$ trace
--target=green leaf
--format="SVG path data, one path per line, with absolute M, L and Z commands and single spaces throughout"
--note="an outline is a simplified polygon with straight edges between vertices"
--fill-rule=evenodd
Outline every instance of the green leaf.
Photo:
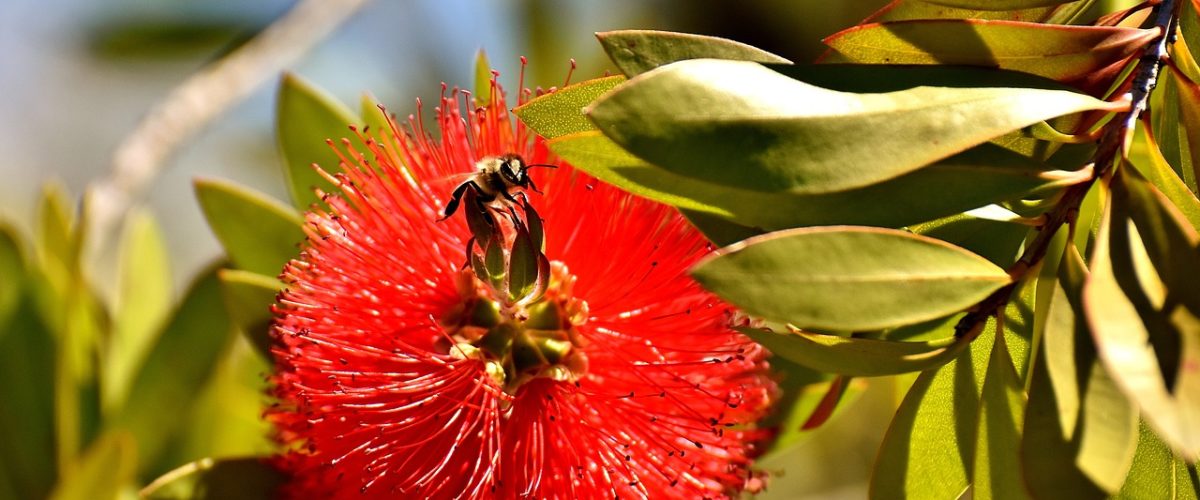
M 951 337 L 931 341 L 901 342 L 819 334 L 800 331 L 788 333 L 779 333 L 751 328 L 738 328 L 740 332 L 768 348 L 774 355 L 821 372 L 858 376 L 880 376 L 927 370 L 938 366 L 956 357 L 970 343 Z
M 210 226 L 232 261 L 239 268 L 260 274 L 274 276 L 279 274 L 284 265 L 298 254 L 298 245 L 306 238 L 302 228 L 303 219 L 293 210 L 261 194 L 229 182 L 209 179 L 199 179 L 194 182 L 196 195 Z
M 893 64 L 948 64 L 992 67 L 1021 71 L 1062 81 L 1069 81 L 1088 75 L 1130 55 L 1157 36 L 1157 31 L 1121 27 L 1052 25 L 1010 21 L 967 19 L 928 19 L 867 24 L 850 28 L 826 38 L 824 42 L 834 50 L 834 55 L 825 58 L 823 62 Z
M 19 301 L 10 319 L 0 326 L 5 332 L 0 338 L 0 379 L 6 382 L 0 385 L 0 433 L 0 467 L 8 474 L 17 498 L 45 498 L 57 477 L 55 422 L 56 349 L 54 336 L 43 322 L 30 293 L 18 295 Z
M 977 302 L 1011 281 L 1005 271 L 979 256 L 944 242 L 900 231 L 877 228 L 844 226 L 794 229 L 756 237 L 723 249 L 716 256 L 702 261 L 691 273 L 703 286 L 752 314 L 808 328 L 843 331 L 870 330 L 915 323 L 955 313 Z
M 364 133 L 376 138 L 385 139 L 392 137 L 393 133 L 390 120 L 380 102 L 374 95 L 369 92 L 364 92 L 360 99 L 360 106 L 363 120 L 365 124 Z
M 121 246 L 118 273 L 118 293 L 115 303 L 113 334 L 107 345 L 101 391 L 103 409 L 106 414 L 116 411 L 124 401 L 133 378 L 159 333 L 172 308 L 173 288 L 168 252 L 159 227 L 149 212 L 137 211 L 127 219 L 125 233 Z
M 974 458 L 973 487 L 974 498 L 984 499 L 1001 498 L 1025 498 L 1019 456 L 1019 448 L 1011 446 L 1021 440 L 1025 399 L 1022 381 L 1015 370 L 1002 334 L 997 335 L 993 346 L 980 398 L 977 441 Z
M 1041 8 L 1003 11 L 968 9 L 950 7 L 921 0 L 894 0 L 868 18 L 865 22 L 874 22 L 934 19 L 981 19 L 1040 22 L 1047 18 L 1055 9 L 1045 7 Z
M 870 484 L 870 497 L 877 499 L 928 498 L 958 498 L 970 484 L 970 471 L 967 465 L 973 461 L 979 403 L 990 351 L 994 342 L 994 327 L 989 326 L 971 345 L 967 353 L 939 368 L 922 372 L 906 395 L 889 427 L 878 454 Z
M 1149 499 L 1196 500 L 1200 487 L 1195 466 L 1175 457 L 1168 446 L 1163 443 L 1148 425 L 1144 422 L 1139 426 L 1139 438 L 1133 465 L 1128 477 L 1116 498 L 1132 500 Z
M 626 81 L 624 76 L 617 75 L 589 80 L 564 87 L 555 91 L 537 97 L 512 110 L 523 122 L 541 136 L 549 139 L 573 133 L 594 130 L 595 126 L 583 115 L 583 109 L 597 98 Z
M 624 30 L 597 33 L 596 35 L 605 51 L 616 66 L 627 76 L 633 76 L 670 63 L 692 59 L 723 59 L 778 64 L 791 64 L 789 60 L 743 43 L 716 37 L 691 34 L 646 30 Z
M 67 291 L 78 269 L 78 261 L 72 229 L 74 219 L 69 196 L 61 185 L 52 183 L 44 186 L 37 210 L 37 222 L 34 234 L 34 248 L 38 266 L 53 294 L 60 300 L 67 295 Z M 50 313 L 48 317 L 52 318 L 59 315 Z
M 97 439 L 73 466 L 64 472 L 58 484 L 49 497 L 54 500 L 116 500 L 124 489 L 132 485 L 137 465 L 135 444 L 128 433 L 115 432 Z
M 695 210 L 681 209 L 681 214 L 710 241 L 719 246 L 726 246 L 753 236 L 762 235 L 765 231 L 760 228 L 754 228 L 739 224 L 707 212 Z
M 1200 230 L 1200 202 L 1180 177 L 1173 171 L 1171 166 L 1164 157 L 1154 137 L 1144 127 L 1139 126 L 1131 146 L 1129 155 L 1131 164 L 1161 192 L 1167 197 L 1195 229 Z
M 0 342 L 8 331 L 5 327 L 12 316 L 16 311 L 22 296 L 22 291 L 25 274 L 25 259 L 23 255 L 23 242 L 15 229 L 0 221 L 0 276 L 4 276 L 0 281 Z
M 633 194 L 675 206 L 686 212 L 711 214 L 737 223 L 747 229 L 738 230 L 724 229 L 733 236 L 801 226 L 846 224 L 898 227 L 958 213 L 1001 200 L 1016 198 L 1037 189 L 1044 189 L 1062 182 L 1061 173 L 1045 171 L 1050 167 L 992 145 L 983 145 L 892 180 L 864 188 L 824 194 L 762 193 L 698 180 L 655 167 L 631 155 L 599 132 L 585 132 L 552 139 L 549 145 L 554 152 L 577 168 Z M 930 196 L 929 186 L 938 186 L 937 196 Z
M 140 492 L 141 497 L 150 500 L 200 500 L 204 499 L 221 500 L 254 500 L 274 497 L 276 490 L 286 478 L 262 458 L 237 458 L 219 459 L 205 458 L 178 468 L 157 479 Z
M 1017 259 L 1023 242 L 1030 231 L 1029 227 L 1019 223 L 983 219 L 963 214 L 909 227 L 915 233 L 938 239 L 966 249 L 983 257 L 1000 267 L 1006 268 L 1014 263 Z
M 269 332 L 274 316 L 271 311 L 271 305 L 275 303 L 276 296 L 285 286 L 282 282 L 273 277 L 240 270 L 222 269 L 217 272 L 221 285 L 221 291 L 226 310 L 233 322 L 242 332 L 253 347 L 266 359 L 272 359 L 270 349 L 272 342 Z
M 232 327 L 224 311 L 215 270 L 211 269 L 204 272 L 191 287 L 160 337 L 135 380 L 126 404 L 110 423 L 110 428 L 126 430 L 135 436 L 142 468 L 152 466 L 169 439 L 179 428 L 182 415 L 186 415 L 195 395 L 210 377 L 220 356 L 230 341 Z
M 1180 134 L 1181 164 L 1185 179 L 1190 179 L 1193 192 L 1200 192 L 1197 186 L 1200 181 L 1200 85 L 1189 80 L 1183 75 L 1175 71 L 1168 71 L 1174 84 L 1178 89 L 1178 93 L 1179 121 L 1180 127 L 1174 131 Z M 1169 107 L 1173 103 L 1163 103 Z
M 474 82 L 473 89 L 475 106 L 479 107 L 487 107 L 492 101 L 492 89 L 493 73 L 488 59 L 484 50 L 480 48 L 476 55 L 474 67 Z
M 923 0 L 929 3 L 934 4 L 966 9 L 972 9 L 992 11 L 999 11 L 1025 9 L 1040 7 L 1054 6 L 1072 2 L 1074 0 Z
M 1200 376 L 1200 343 L 1197 339 L 1200 327 L 1195 311 L 1200 311 L 1200 296 L 1194 276 L 1200 275 L 1200 259 L 1196 258 L 1198 236 L 1149 184 L 1128 168 L 1120 168 L 1113 182 L 1112 201 L 1103 221 L 1091 261 L 1092 271 L 1084 286 L 1084 306 L 1100 357 L 1109 373 L 1127 396 L 1137 404 L 1143 417 L 1180 456 L 1193 459 L 1200 454 L 1200 436 L 1193 431 L 1200 427 Z
M 828 90 L 797 81 L 754 63 L 711 60 L 684 61 L 640 75 L 595 102 L 588 113 L 604 133 L 633 154 L 682 176 L 728 186 L 766 192 L 825 193 L 867 186 L 897 177 L 980 144 L 992 138 L 1045 119 L 1089 109 L 1116 109 L 1114 105 L 1084 95 L 1065 91 L 1025 88 L 916 88 L 883 94 L 853 94 Z
M 330 140 L 336 141 L 350 135 L 348 127 L 359 123 L 360 119 L 347 107 L 325 92 L 295 74 L 285 73 L 280 83 L 276 113 L 277 137 L 279 148 L 285 163 L 284 172 L 294 206 L 302 210 L 306 209 L 312 204 L 320 201 L 312 189 L 318 187 L 328 192 L 333 187 L 312 168 L 314 163 L 329 171 L 336 171 L 340 159 L 325 141 Z

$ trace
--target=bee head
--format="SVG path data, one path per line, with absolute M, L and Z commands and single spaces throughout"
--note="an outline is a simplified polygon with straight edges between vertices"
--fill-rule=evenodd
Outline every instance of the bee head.
M 528 168 L 521 157 L 515 154 L 507 154 L 500 157 L 500 168 L 502 176 L 507 180 L 514 185 L 524 187 L 529 185 L 529 178 L 527 172 Z

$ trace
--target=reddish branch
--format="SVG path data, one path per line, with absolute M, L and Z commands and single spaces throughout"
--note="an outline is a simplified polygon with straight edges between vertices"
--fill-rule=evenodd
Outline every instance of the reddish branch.
M 1151 14 L 1155 25 L 1161 32 L 1159 37 L 1145 47 L 1135 70 L 1129 94 L 1131 108 L 1110 122 L 1100 139 L 1097 151 L 1093 157 L 1093 177 L 1088 181 L 1068 187 L 1052 210 L 1046 214 L 1046 219 L 1032 243 L 1028 245 L 1022 255 L 1008 270 L 1013 282 L 996 291 L 970 309 L 954 328 L 956 337 L 972 340 L 981 332 L 988 318 L 999 315 L 1017 287 L 1027 276 L 1030 270 L 1044 258 L 1053 237 L 1064 224 L 1073 224 L 1083 200 L 1095 182 L 1109 173 L 1123 149 L 1126 138 L 1133 130 L 1140 115 L 1146 108 L 1151 92 L 1155 87 L 1160 69 L 1167 56 L 1167 46 L 1174 38 L 1178 20 L 1180 3 L 1176 0 L 1164 0 L 1155 6 Z

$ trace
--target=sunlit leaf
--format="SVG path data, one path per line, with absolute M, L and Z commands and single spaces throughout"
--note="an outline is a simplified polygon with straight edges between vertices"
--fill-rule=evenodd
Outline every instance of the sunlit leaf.
M 77 463 L 65 471 L 49 498 L 55 500 L 116 500 L 124 488 L 130 486 L 133 481 L 137 466 L 135 445 L 130 434 L 122 432 L 114 432 L 97 439 L 83 454 Z
M 900 231 L 877 228 L 847 226 L 794 229 L 756 237 L 723 249 L 693 269 L 693 276 L 705 287 L 752 314 L 793 324 L 799 327 L 846 331 L 870 330 L 915 323 L 955 313 L 977 302 L 1011 281 L 1006 272 L 983 258 L 950 244 Z
M 335 98 L 296 75 L 288 73 L 282 77 L 278 91 L 276 114 L 277 138 L 280 151 L 284 159 L 284 171 L 294 207 L 306 210 L 311 204 L 319 201 L 313 190 L 316 186 L 328 191 L 333 187 L 311 167 L 315 163 L 328 171 L 335 170 L 340 160 L 326 142 L 350 136 L 349 126 L 357 124 L 361 121 L 351 110 Z
M 553 92 L 541 95 L 512 110 L 524 123 L 540 135 L 548 139 L 573 133 L 594 130 L 594 126 L 583 113 L 583 109 L 597 98 L 625 81 L 625 77 L 618 75 L 589 80 L 564 87 Z
M 115 305 L 113 335 L 107 346 L 102 384 L 102 404 L 106 414 L 115 411 L 123 402 L 133 378 L 160 331 L 171 309 L 173 296 L 170 261 L 162 234 L 152 215 L 147 212 L 136 212 L 127 219 L 125 234 L 121 247 L 118 274 L 118 293 Z
M 128 400 L 122 411 L 111 420 L 110 428 L 126 430 L 136 437 L 139 461 L 142 467 L 152 465 L 171 435 L 178 430 L 181 423 L 180 415 L 185 414 L 198 391 L 211 376 L 221 353 L 229 343 L 232 329 L 222 303 L 218 281 L 214 270 L 208 270 L 193 284 L 163 332 L 134 381 Z
M 699 180 L 655 167 L 633 156 L 597 131 L 567 135 L 550 141 L 551 149 L 573 165 L 604 181 L 637 195 L 697 213 L 707 213 L 733 221 L 752 230 L 773 230 L 814 225 L 848 224 L 898 227 L 958 213 L 1001 200 L 1016 198 L 1035 190 L 1055 185 L 1064 178 L 1061 172 L 1046 172 L 1048 166 L 991 145 L 980 146 L 883 183 L 863 188 L 825 194 L 762 193 Z M 938 196 L 929 196 L 929 186 L 938 186 Z M 732 233 L 750 235 L 747 231 Z
M 273 318 L 270 308 L 275 301 L 277 294 L 285 287 L 277 278 L 240 270 L 223 269 L 217 272 L 221 283 L 221 291 L 226 308 L 233 322 L 243 333 L 257 351 L 266 359 L 271 359 L 270 350 L 271 340 L 269 334 L 270 325 Z
M 55 446 L 55 372 L 56 362 L 55 341 L 52 333 L 42 321 L 28 292 L 20 297 L 10 320 L 0 326 L 5 332 L 0 338 L 0 380 L 7 381 L 0 384 L 0 441 L 0 464 L 8 475 L 17 498 L 45 498 L 57 476 Z
M 615 65 L 627 76 L 633 76 L 672 62 L 699 58 L 736 60 L 778 64 L 790 64 L 789 60 L 743 43 L 716 37 L 682 33 L 646 30 L 624 30 L 596 33 L 600 43 Z
M 956 8 L 921 0 L 894 0 L 867 18 L 866 22 L 900 21 L 914 19 L 982 19 L 1037 22 L 1042 20 L 1052 13 L 1055 9 L 1046 7 L 1030 9 L 1004 11 Z
M 233 458 L 216 460 L 211 458 L 206 458 L 183 466 L 157 479 L 139 493 L 142 498 L 153 500 L 183 500 L 187 499 L 236 500 L 254 500 L 273 497 L 278 486 L 283 482 L 284 478 L 278 470 L 261 458 Z
M 1052 6 L 1069 3 L 1074 0 L 923 0 L 929 3 L 959 8 L 995 11 L 999 11 L 1023 9 Z
M 819 88 L 787 77 L 755 63 L 733 61 L 688 60 L 640 75 L 595 102 L 588 113 L 604 133 L 630 152 L 677 174 L 718 184 L 766 192 L 825 193 L 867 186 L 903 175 L 1003 134 L 1048 118 L 1089 109 L 1113 109 L 1112 105 L 1081 94 L 1055 90 L 1024 88 L 916 88 L 884 94 L 851 94 Z
M 910 342 L 900 342 L 828 335 L 805 332 L 779 333 L 750 328 L 738 328 L 742 333 L 767 347 L 774 355 L 813 369 L 823 372 L 857 376 L 879 376 L 926 370 L 940 365 L 954 358 L 969 342 L 951 337 L 932 341 Z
M 860 25 L 825 38 L 825 43 L 836 51 L 824 61 L 887 64 L 952 64 L 1002 68 L 1026 72 L 1062 81 L 1073 80 L 1105 67 L 1130 55 L 1157 36 L 1157 31 L 1116 27 L 1051 25 L 1035 23 L 970 19 L 942 19 L 902 21 Z
M 477 107 L 485 107 L 491 104 L 492 98 L 492 87 L 493 75 L 491 66 L 485 51 L 481 47 L 475 57 L 473 73 L 474 73 L 474 82 L 473 86 L 474 102 Z
M 1150 427 L 1143 422 L 1139 428 L 1139 438 L 1136 452 L 1131 470 L 1121 490 L 1115 498 L 1129 500 L 1152 499 L 1195 500 L 1199 497 L 1200 487 L 1195 465 L 1188 465 L 1185 461 L 1175 457 L 1168 446 L 1163 443 Z
M 1200 84 L 1194 83 L 1178 72 L 1169 71 L 1175 85 L 1178 89 L 1179 123 L 1180 127 L 1176 130 L 1182 135 L 1180 145 L 1187 155 L 1181 155 L 1181 168 L 1184 172 L 1185 181 L 1190 178 L 1193 192 L 1200 192 L 1196 187 L 1200 180 Z M 1168 106 L 1173 103 L 1163 103 Z
M 1200 275 L 1200 259 L 1195 258 L 1198 236 L 1149 184 L 1127 168 L 1121 168 L 1113 184 L 1113 200 L 1102 224 L 1091 262 L 1092 271 L 1084 286 L 1084 306 L 1100 357 L 1108 371 L 1128 397 L 1138 405 L 1143 417 L 1179 455 L 1195 458 L 1200 450 L 1200 410 L 1200 381 L 1197 376 L 1200 366 L 1200 323 L 1194 311 L 1200 310 L 1200 296 L 1194 276 Z
M 981 392 L 979 408 L 979 424 L 974 458 L 973 485 L 974 498 L 1025 498 L 1019 459 L 1019 448 L 1011 445 L 1021 441 L 1025 400 L 1022 382 L 1015 369 L 1002 335 L 998 335 L 992 350 Z
M 1148 133 L 1145 127 L 1139 126 L 1129 153 L 1130 160 L 1134 167 L 1144 176 L 1161 192 L 1165 195 L 1195 229 L 1200 230 L 1200 202 L 1184 182 L 1175 172 L 1163 156 L 1154 136 Z
M 266 196 L 227 181 L 200 179 L 194 183 L 197 198 L 212 230 L 224 247 L 227 254 L 237 267 L 260 274 L 271 276 L 278 275 L 285 263 L 298 254 L 298 244 L 306 239 L 302 227 L 303 220 L 295 211 Z

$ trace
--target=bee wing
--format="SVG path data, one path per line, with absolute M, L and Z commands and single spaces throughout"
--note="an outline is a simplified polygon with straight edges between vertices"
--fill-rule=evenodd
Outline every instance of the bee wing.
M 458 185 L 474 177 L 476 174 L 472 172 L 462 172 L 464 173 L 453 174 L 433 179 L 427 182 L 428 184 L 437 188 L 443 188 L 452 189 Z

